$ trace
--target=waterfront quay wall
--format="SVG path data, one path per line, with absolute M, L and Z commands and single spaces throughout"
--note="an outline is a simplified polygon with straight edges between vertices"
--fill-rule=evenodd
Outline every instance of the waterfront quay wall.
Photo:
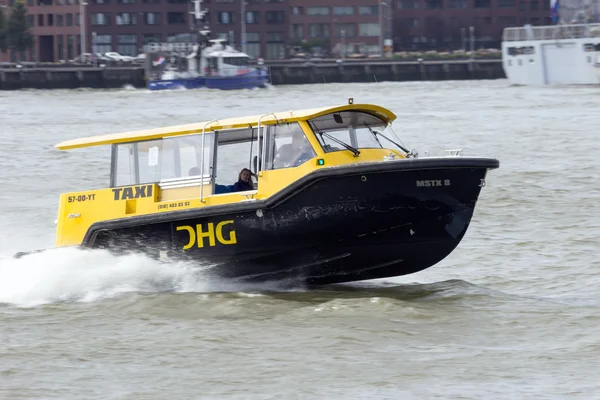
M 0 69 L 0 89 L 9 90 L 32 88 L 37 89 L 48 89 L 103 88 L 120 88 L 126 85 L 131 85 L 135 87 L 145 87 L 144 69 L 139 67 L 108 67 L 104 68 L 94 67 L 63 67 L 57 68 L 47 67 L 20 68 Z
M 396 62 L 392 61 L 358 62 L 275 62 L 265 64 L 269 67 L 271 84 L 275 85 L 347 82 L 416 81 L 497 79 L 505 78 L 501 60 L 453 60 L 451 61 L 426 61 Z M 109 67 L 76 66 L 66 67 L 44 67 L 34 66 L 25 68 L 0 68 L 0 89 L 11 90 L 28 88 L 41 89 L 106 88 L 118 88 L 128 85 L 139 88 L 147 86 L 144 68 L 139 66 Z
M 272 64 L 270 68 L 271 81 L 272 85 L 347 82 L 415 81 L 459 80 L 500 79 L 506 78 L 501 60 L 455 60 L 451 61 L 428 61 L 394 62 L 348 63 L 332 63 L 328 64 L 322 63 L 310 65 Z

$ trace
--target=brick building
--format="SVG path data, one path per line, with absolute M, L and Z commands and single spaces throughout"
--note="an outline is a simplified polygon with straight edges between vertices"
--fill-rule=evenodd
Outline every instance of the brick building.
M 396 50 L 420 49 L 457 49 L 468 46 L 471 26 L 473 26 L 476 48 L 489 47 L 499 48 L 503 29 L 512 26 L 520 26 L 525 24 L 540 25 L 551 24 L 549 1 L 529 0 L 396 0 L 394 12 L 394 33 Z
M 334 55 L 345 55 L 354 53 L 371 54 L 378 54 L 382 44 L 381 39 L 392 39 L 392 6 L 393 0 L 382 1 L 378 0 L 290 0 L 290 23 L 289 27 L 290 35 L 290 45 L 297 47 L 316 47 L 330 52 Z M 380 24 L 384 28 L 380 30 Z
M 240 0 L 210 0 L 205 2 L 209 11 L 207 20 L 210 24 L 214 37 L 228 38 L 235 47 L 241 49 L 253 58 L 278 59 L 285 58 L 287 54 L 286 46 L 289 41 L 289 0 L 246 0 L 244 5 Z M 242 26 L 243 21 L 245 26 L 246 38 L 244 46 L 242 35 Z M 245 14 L 245 21 L 242 20 L 242 13 Z
M 201 7 L 208 10 L 206 17 L 215 37 L 228 37 L 235 47 L 244 50 L 252 57 L 270 59 L 287 58 L 295 52 L 310 49 L 337 56 L 354 53 L 378 54 L 384 39 L 393 39 L 394 51 L 414 49 L 459 49 L 469 41 L 469 27 L 473 26 L 477 47 L 499 47 L 502 28 L 527 24 L 542 25 L 551 23 L 548 0 L 530 0 L 248 0 L 242 5 L 240 0 L 204 0 Z M 29 14 L 28 18 L 36 44 L 24 59 L 48 62 L 72 59 L 80 53 L 81 38 L 80 13 L 84 14 L 85 52 L 103 52 L 114 51 L 128 55 L 135 55 L 143 51 L 144 44 L 154 41 L 178 41 L 178 36 L 193 33 L 192 4 L 187 0 L 87 0 L 83 6 L 77 0 L 26 0 Z M 0 61 L 10 59 L 9 54 L 0 54 Z M 0 0 L 0 5 L 4 1 L 9 8 L 13 0 Z M 242 36 L 242 25 L 245 25 L 245 44 Z

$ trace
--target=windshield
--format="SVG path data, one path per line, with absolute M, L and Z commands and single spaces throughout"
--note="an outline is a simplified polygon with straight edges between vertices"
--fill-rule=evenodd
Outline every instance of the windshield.
M 398 144 L 399 141 L 390 126 L 385 121 L 374 115 L 365 112 L 357 111 L 346 111 L 342 112 L 329 114 L 310 120 L 309 124 L 315 133 L 325 153 L 346 150 L 351 150 L 357 157 L 360 153 L 359 149 L 375 148 L 380 149 L 382 148 L 391 149 L 403 148 Z

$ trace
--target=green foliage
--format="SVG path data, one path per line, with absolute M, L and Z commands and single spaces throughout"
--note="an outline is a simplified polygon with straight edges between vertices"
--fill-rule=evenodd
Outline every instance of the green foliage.
M 34 39 L 29 29 L 27 21 L 27 10 L 24 4 L 23 0 L 17 0 L 14 4 L 6 28 L 6 37 L 7 47 L 12 50 L 16 51 L 20 53 L 34 46 Z
M 2 9 L 0 9 L 0 52 L 5 52 L 8 48 L 6 33 L 6 31 L 7 25 L 5 16 Z

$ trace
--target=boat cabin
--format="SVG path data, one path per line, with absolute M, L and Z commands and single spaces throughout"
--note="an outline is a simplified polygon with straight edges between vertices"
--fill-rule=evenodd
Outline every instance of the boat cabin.
M 249 62 L 250 58 L 247 54 L 240 52 L 224 44 L 217 42 L 211 47 L 205 49 L 203 54 L 205 61 L 205 74 L 208 76 L 234 76 L 248 72 L 253 69 L 249 67 Z
M 96 221 L 199 207 L 213 206 L 265 199 L 297 180 L 317 169 L 367 162 L 377 162 L 407 155 L 390 126 L 396 115 L 387 109 L 373 105 L 348 104 L 344 106 L 287 112 L 218 120 L 199 123 L 72 140 L 56 145 L 62 150 L 109 144 L 112 149 L 109 187 L 105 189 L 63 194 L 60 201 L 57 234 L 57 245 L 78 244 L 90 225 Z M 252 189 L 236 191 L 234 187 L 244 167 L 252 172 Z

